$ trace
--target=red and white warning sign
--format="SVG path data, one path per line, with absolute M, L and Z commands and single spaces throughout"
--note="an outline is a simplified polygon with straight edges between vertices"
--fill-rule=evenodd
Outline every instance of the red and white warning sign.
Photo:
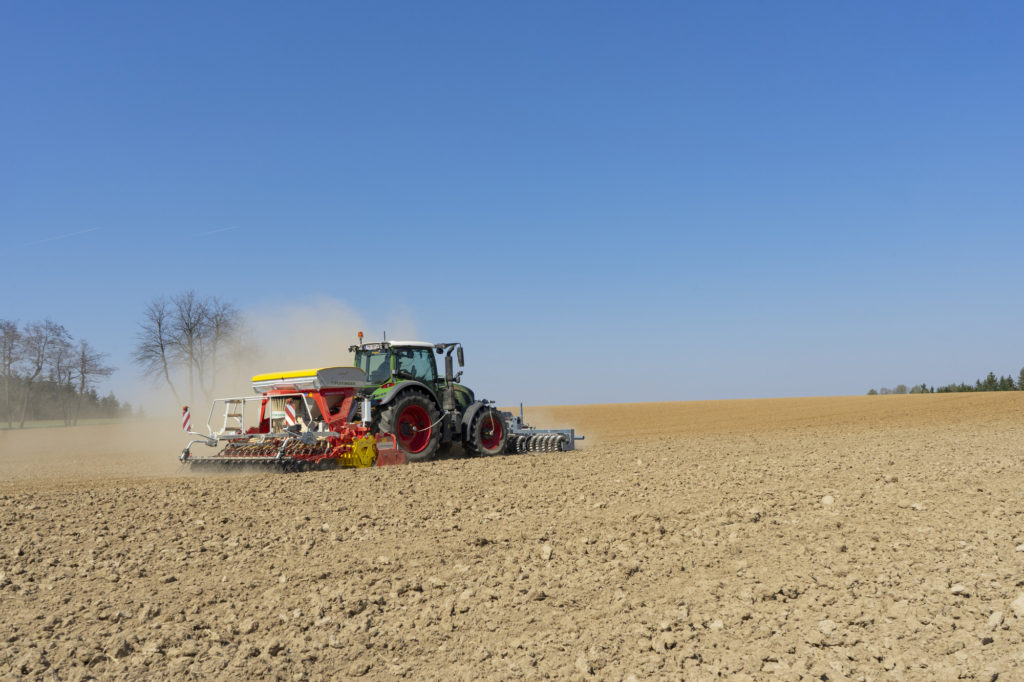
M 182 427 L 183 431 L 190 431 L 191 426 L 190 421 L 190 415 L 189 408 L 186 406 L 183 407 L 182 423 Z
M 287 426 L 292 426 L 296 424 L 296 414 L 294 405 L 292 401 L 287 401 L 285 407 L 285 421 Z

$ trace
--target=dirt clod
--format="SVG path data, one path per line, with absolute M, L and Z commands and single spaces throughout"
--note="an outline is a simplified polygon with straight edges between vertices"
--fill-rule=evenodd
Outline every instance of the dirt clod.
M 1011 609 L 1017 618 L 1024 619 L 1024 593 L 1022 591 L 1010 605 Z

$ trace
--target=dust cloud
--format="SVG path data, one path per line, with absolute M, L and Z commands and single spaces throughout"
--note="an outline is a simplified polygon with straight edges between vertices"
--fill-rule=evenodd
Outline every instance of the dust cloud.
M 10 482 L 72 479 L 123 478 L 186 475 L 187 471 L 176 458 L 187 441 L 176 418 L 150 418 L 114 424 L 92 425 L 0 431 L 0 481 Z
M 386 330 L 388 338 L 415 337 L 416 327 L 411 314 L 394 315 L 384 320 L 370 320 L 342 301 L 328 297 L 321 297 L 301 304 L 270 300 L 265 300 L 243 311 L 239 334 L 228 350 L 219 358 L 215 382 L 204 391 L 197 383 L 193 396 L 189 397 L 187 374 L 181 371 L 174 373 L 172 378 L 183 402 L 191 407 L 194 428 L 204 427 L 213 399 L 252 396 L 251 378 L 256 374 L 331 366 L 347 366 L 352 364 L 352 355 L 347 348 L 357 342 L 357 332 L 363 331 L 367 342 L 379 340 Z M 144 402 L 146 413 L 180 417 L 182 403 L 177 403 L 162 379 L 147 384 Z
M 386 329 L 389 338 L 416 337 L 416 328 L 412 319 L 389 319 L 386 324 L 369 320 L 342 301 L 325 297 L 306 304 L 277 303 L 260 305 L 257 309 L 245 311 L 241 338 L 229 362 L 222 372 L 217 395 L 251 395 L 251 378 L 254 374 L 331 366 L 348 366 L 352 364 L 352 355 L 347 348 L 358 342 L 357 333 L 363 330 L 367 342 L 379 340 Z

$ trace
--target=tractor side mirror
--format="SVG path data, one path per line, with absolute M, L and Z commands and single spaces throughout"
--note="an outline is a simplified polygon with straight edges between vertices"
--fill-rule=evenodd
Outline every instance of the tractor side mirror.
M 459 366 L 462 367 L 464 366 L 464 359 L 463 348 L 460 344 L 457 348 L 457 357 Z

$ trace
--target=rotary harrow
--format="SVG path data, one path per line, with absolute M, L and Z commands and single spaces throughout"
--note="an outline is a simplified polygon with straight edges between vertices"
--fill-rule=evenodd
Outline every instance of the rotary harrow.
M 191 430 L 191 415 L 188 407 L 183 408 L 182 428 L 195 438 L 183 450 L 179 459 L 193 468 L 230 467 L 269 467 L 287 471 L 304 471 L 340 467 L 367 467 L 379 464 L 404 462 L 391 434 L 371 434 L 369 399 L 358 399 L 356 391 L 366 384 L 361 370 L 347 366 L 253 376 L 253 389 L 261 395 L 214 400 L 207 422 L 207 435 Z M 208 456 L 196 456 L 190 451 L 197 442 L 212 447 L 224 446 L 218 453 Z M 223 406 L 223 427 L 218 431 L 212 429 L 211 422 L 219 404 Z M 246 428 L 247 408 L 250 404 L 258 425 Z

